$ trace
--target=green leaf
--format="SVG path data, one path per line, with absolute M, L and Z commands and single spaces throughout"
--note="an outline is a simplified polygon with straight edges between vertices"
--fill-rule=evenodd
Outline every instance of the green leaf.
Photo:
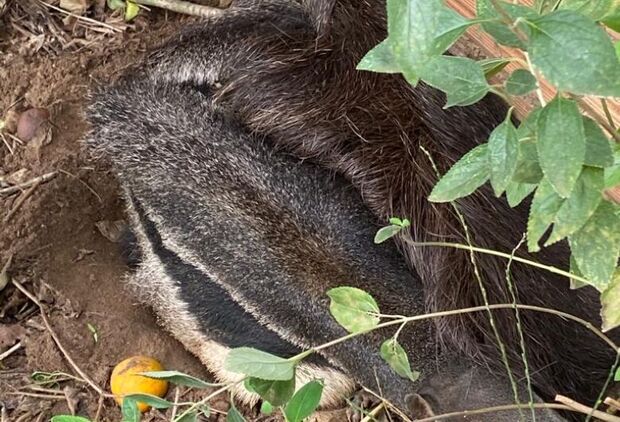
M 51 422 L 91 422 L 90 419 L 78 416 L 62 415 L 58 415 L 51 418 Z
M 435 186 L 430 195 L 428 200 L 432 202 L 449 202 L 468 195 L 472 193 L 486 182 L 489 177 L 488 154 L 488 144 L 483 144 L 476 147 L 466 154 L 456 163 L 452 167 L 440 180 Z
M 376 46 L 365 55 L 356 67 L 357 70 L 363 70 L 381 73 L 400 73 L 400 67 L 393 53 L 389 44 L 389 39 L 386 39 Z
M 544 16 L 531 22 L 533 28 L 531 33 L 529 51 L 533 65 L 553 84 L 561 91 L 571 92 L 575 94 L 609 96 L 620 96 L 620 64 L 615 54 L 614 48 L 610 38 L 604 30 L 592 20 L 575 12 L 567 10 L 560 10 Z
M 140 7 L 135 3 L 131 1 L 127 1 L 125 10 L 124 19 L 127 23 L 128 22 L 132 20 L 138 15 L 140 11 Z
M 482 29 L 493 37 L 498 43 L 508 46 L 524 49 L 525 45 L 506 24 L 501 21 L 501 16 L 496 10 L 490 0 L 476 0 L 477 15 L 479 18 L 492 20 L 494 21 L 482 23 Z M 500 2 L 503 9 L 511 16 L 514 21 L 516 18 L 523 17 L 529 19 L 534 19 L 539 16 L 534 10 L 528 7 L 516 4 L 504 2 Z M 522 24 L 518 27 L 527 34 L 528 28 Z
M 513 176 L 515 182 L 534 184 L 539 183 L 543 176 L 538 160 L 537 141 L 537 125 L 541 109 L 537 109 L 529 114 L 527 118 L 522 122 L 517 130 L 517 134 L 519 141 L 519 149 L 517 167 Z
M 445 108 L 457 105 L 460 106 L 465 106 L 473 104 L 479 101 L 489 92 L 490 88 L 483 71 L 479 63 L 471 59 L 463 57 L 443 56 L 438 56 L 428 61 L 425 66 L 418 71 L 419 76 L 428 84 L 446 93 L 447 95 L 447 102 Z
M 484 74 L 487 79 L 493 77 L 506 67 L 511 61 L 510 59 L 500 58 L 490 58 L 488 59 L 479 60 L 478 62 L 483 70 Z
M 592 284 L 598 290 L 602 292 L 607 289 L 618 262 L 620 251 L 620 218 L 619 207 L 602 200 L 598 208 L 581 230 L 569 237 L 571 249 L 579 268 L 584 275 Z
M 587 165 L 601 168 L 608 167 L 614 164 L 614 158 L 612 148 L 610 142 L 596 122 L 589 118 L 584 116 L 583 121 L 586 140 L 586 150 L 584 163 Z
M 527 238 L 528 248 L 530 252 L 535 252 L 540 250 L 538 242 L 554 220 L 556 215 L 564 201 L 555 191 L 545 177 L 540 183 L 534 195 L 530 208 L 530 212 L 528 221 Z
M 292 396 L 295 390 L 295 377 L 292 377 L 290 380 L 282 381 L 264 380 L 256 378 L 250 378 L 248 382 L 254 391 L 263 399 L 275 406 L 281 406 L 287 402 Z
M 615 148 L 614 157 L 614 162 L 612 166 L 605 168 L 605 188 L 614 187 L 620 184 L 620 147 L 616 144 Z
M 338 287 L 328 290 L 327 295 L 331 298 L 330 309 L 331 313 L 338 323 L 351 333 L 360 332 L 372 329 L 378 325 L 380 317 L 376 315 L 380 313 L 378 305 L 371 295 L 360 289 L 352 287 Z
M 403 225 L 403 221 L 399 218 L 397 217 L 393 217 L 389 219 L 389 223 L 393 225 L 401 226 Z
M 380 355 L 400 377 L 408 378 L 412 381 L 415 381 L 419 378 L 420 372 L 412 372 L 406 351 L 398 342 L 395 338 L 390 338 L 382 343 L 380 350 Z
M 517 167 L 519 146 L 517 138 L 517 132 L 510 120 L 510 112 L 505 121 L 496 127 L 489 137 L 488 146 L 488 155 L 490 170 L 490 181 L 496 196 L 499 197 L 506 189 L 512 178 Z
M 620 61 L 620 41 L 617 41 L 614 45 L 616 53 L 616 55 L 619 61 Z
M 537 147 L 540 164 L 544 174 L 558 194 L 565 199 L 569 196 L 580 174 L 585 157 L 585 135 L 582 117 L 575 101 L 557 97 L 541 111 L 538 121 L 538 134 Z
M 613 3 L 614 0 L 564 0 L 559 4 L 559 9 L 566 9 L 574 11 L 590 18 L 595 21 L 600 21 L 606 15 L 611 12 Z
M 150 372 L 146 372 L 140 373 L 140 375 L 151 378 L 165 380 L 177 385 L 185 386 L 204 389 L 216 386 L 219 384 L 209 383 L 195 377 L 176 371 L 152 371 Z
M 271 415 L 273 412 L 273 405 L 266 401 L 263 401 L 261 404 L 260 411 L 262 414 L 267 415 Z
M 226 420 L 228 422 L 243 422 L 247 421 L 245 419 L 238 410 L 238 409 L 233 406 L 234 407 L 231 407 L 227 413 Z
M 406 79 L 413 85 L 417 84 L 419 70 L 432 58 L 443 53 L 460 37 L 470 23 L 463 17 L 451 9 L 445 6 L 441 0 L 388 0 L 387 4 L 388 18 L 388 32 L 392 51 Z
M 620 32 L 620 3 L 616 1 L 614 6 L 612 10 L 602 19 L 602 23 L 616 32 Z M 616 42 L 616 49 L 618 45 Z
M 124 398 L 122 404 L 121 408 L 122 418 L 122 422 L 140 422 L 140 411 L 138 410 L 137 403 L 135 400 L 128 398 Z
M 128 394 L 123 397 L 123 402 L 127 400 L 133 400 L 137 402 L 146 404 L 154 408 L 159 409 L 166 409 L 172 407 L 173 403 L 159 397 L 148 394 L 136 393 L 134 394 Z
M 606 332 L 616 327 L 620 326 L 620 268 L 616 268 L 613 278 L 608 288 L 601 294 L 601 301 L 602 309 L 601 307 L 602 327 L 603 331 Z M 618 381 L 618 372 L 616 372 L 616 381 Z
M 397 225 L 391 225 L 382 228 L 378 230 L 375 236 L 374 241 L 375 244 L 380 244 L 399 233 L 404 227 Z
M 572 274 L 576 276 L 583 277 L 583 275 L 579 269 L 573 255 L 571 255 L 570 259 L 570 263 L 569 272 Z M 569 278 L 570 288 L 571 289 L 573 290 L 581 288 L 587 286 L 587 284 L 581 281 L 577 280 L 573 278 Z
M 125 7 L 125 2 L 122 0 L 107 0 L 106 3 L 109 9 L 114 11 Z
M 619 366 L 616 370 L 614 377 L 614 381 L 620 381 L 620 368 Z
M 293 379 L 295 372 L 295 363 L 286 359 L 256 349 L 245 347 L 231 349 L 225 361 L 225 369 L 229 371 L 267 380 L 279 380 L 283 381 Z
M 509 205 L 513 208 L 520 204 L 520 203 L 536 189 L 537 185 L 535 184 L 523 183 L 511 181 L 506 189 L 506 195 Z
M 555 217 L 553 231 L 548 240 L 546 241 L 545 246 L 550 245 L 574 233 L 580 229 L 594 213 L 602 199 L 601 193 L 603 188 L 604 176 L 603 170 L 599 168 L 585 166 L 582 171 L 572 192 L 570 197 L 564 201 Z
M 299 422 L 308 417 L 318 408 L 323 390 L 323 384 L 319 381 L 314 380 L 308 383 L 301 388 L 295 394 L 284 409 L 284 413 L 288 422 Z
M 533 74 L 528 71 L 524 69 L 517 69 L 508 77 L 505 83 L 506 90 L 510 95 L 517 96 L 525 95 L 535 90 L 537 86 L 537 82 L 536 78 Z

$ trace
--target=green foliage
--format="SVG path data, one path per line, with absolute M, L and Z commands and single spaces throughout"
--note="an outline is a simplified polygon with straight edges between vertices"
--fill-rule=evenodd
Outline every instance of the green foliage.
M 469 58 L 448 56 L 437 56 L 427 62 L 425 66 L 419 68 L 419 74 L 426 83 L 447 93 L 447 102 L 445 107 L 457 106 L 464 106 L 474 104 L 484 97 L 490 91 L 490 86 L 487 81 L 483 69 L 479 63 Z
M 138 408 L 136 400 L 129 398 L 124 398 L 121 408 L 122 422 L 140 422 L 140 416 L 141 414 Z
M 410 226 L 410 221 L 407 219 L 402 220 L 396 217 L 389 218 L 390 225 L 382 228 L 376 233 L 374 240 L 374 244 L 380 244 L 399 233 L 402 230 Z
M 398 342 L 395 338 L 391 338 L 383 342 L 380 348 L 380 355 L 390 366 L 396 373 L 402 377 L 408 378 L 412 381 L 415 381 L 419 378 L 420 372 L 412 372 L 406 351 Z
M 62 415 L 58 415 L 51 418 L 51 422 L 91 422 L 90 419 L 78 416 Z
M 244 422 L 246 421 L 244 417 L 241 414 L 235 406 L 231 407 L 227 413 L 226 420 L 228 422 Z
M 139 6 L 135 3 L 131 1 L 127 0 L 126 3 L 125 9 L 124 20 L 128 22 L 132 20 L 139 14 L 140 10 Z
M 614 380 L 618 382 L 619 380 L 620 382 L 620 368 L 619 366 L 616 370 L 614 377 Z
M 490 174 L 488 154 L 488 144 L 483 144 L 473 149 L 460 159 L 442 178 L 435 186 L 428 199 L 432 202 L 449 202 L 472 193 L 479 187 L 483 185 L 488 179 Z
M 351 333 L 367 331 L 375 327 L 379 322 L 381 318 L 377 315 L 380 313 L 378 305 L 372 296 L 360 289 L 352 287 L 339 287 L 331 289 L 327 293 L 331 300 L 330 307 L 330 311 L 338 323 Z
M 496 128 L 491 134 L 488 143 L 488 156 L 490 171 L 490 181 L 495 193 L 498 197 L 504 192 L 510 183 L 517 167 L 518 159 L 518 146 L 517 132 L 510 119 L 510 112 L 505 121 Z
M 560 90 L 577 94 L 609 96 L 620 96 L 620 64 L 617 59 L 612 42 L 607 33 L 602 28 L 589 18 L 570 10 L 559 10 L 529 22 L 532 29 L 528 49 L 533 64 L 544 76 Z
M 540 250 L 538 242 L 554 220 L 557 213 L 562 206 L 563 200 L 555 191 L 547 179 L 545 178 L 540 183 L 534 195 L 530 209 L 527 231 L 527 237 L 528 249 L 534 252 Z
M 490 21 L 482 23 L 483 30 L 489 34 L 497 41 L 501 44 L 512 47 L 524 48 L 525 45 L 513 31 L 502 22 L 502 18 L 500 14 L 493 5 L 490 0 L 477 0 L 476 3 L 478 17 Z M 514 20 L 518 18 L 526 18 L 533 19 L 538 17 L 538 14 L 533 10 L 525 6 L 506 2 L 500 2 L 506 12 Z M 526 31 L 527 27 L 521 23 L 520 29 Z
M 271 415 L 273 412 L 273 405 L 266 401 L 263 401 L 261 404 L 260 412 L 263 414 L 267 415 Z
M 400 73 L 400 67 L 396 61 L 388 42 L 388 40 L 385 40 L 367 53 L 357 66 L 357 70 L 366 70 L 381 73 Z
M 295 373 L 295 362 L 252 348 L 244 347 L 231 349 L 225 361 L 225 369 L 235 373 L 239 373 L 265 380 L 287 381 L 293 378 Z
M 533 91 L 537 88 L 537 79 L 532 73 L 527 70 L 523 69 L 517 69 L 509 76 L 505 83 L 505 87 L 507 92 L 511 95 L 518 96 L 525 95 Z
M 323 383 L 315 380 L 308 383 L 297 391 L 288 403 L 284 409 L 284 413 L 286 417 L 287 422 L 300 422 L 311 415 L 317 408 L 319 404 L 323 389 Z
M 580 174 L 585 157 L 586 148 L 583 121 L 577 105 L 574 101 L 557 97 L 543 108 L 538 119 L 538 133 L 537 148 L 540 165 L 544 174 L 555 190 L 563 198 L 568 198 Z
M 154 408 L 159 409 L 166 409 L 172 407 L 173 403 L 159 397 L 153 395 L 147 394 L 138 393 L 134 394 L 128 394 L 123 397 L 123 403 L 128 400 L 146 404 Z
M 139 374 L 147 377 L 152 378 L 165 380 L 177 385 L 204 389 L 215 386 L 218 384 L 209 383 L 192 376 L 176 371 L 152 371 L 150 372 L 144 372 Z
M 586 150 L 584 163 L 589 166 L 604 168 L 614 165 L 614 157 L 612 147 L 610 142 L 601 129 L 593 120 L 585 116 L 583 122 L 585 132 L 586 142 Z
M 603 331 L 608 331 L 616 327 L 620 326 L 620 269 L 616 269 L 612 281 L 607 289 L 602 293 L 601 298 L 602 307 L 601 311 L 601 315 L 603 322 L 602 327 Z M 616 377 L 619 375 L 616 372 Z
M 295 390 L 295 377 L 293 377 L 289 380 L 282 381 L 264 380 L 257 378 L 249 378 L 246 385 L 251 386 L 251 391 L 256 393 L 264 400 L 265 400 L 274 406 L 281 406 L 290 400 Z
M 594 214 L 578 232 L 569 237 L 571 249 L 580 270 L 596 289 L 602 292 L 608 287 L 617 265 L 620 252 L 620 214 L 618 207 L 606 201 L 602 201 Z
M 478 61 L 478 62 L 482 69 L 484 73 L 485 77 L 490 78 L 496 75 L 508 65 L 511 61 L 510 59 L 498 58 L 488 58 L 490 59 L 485 59 Z

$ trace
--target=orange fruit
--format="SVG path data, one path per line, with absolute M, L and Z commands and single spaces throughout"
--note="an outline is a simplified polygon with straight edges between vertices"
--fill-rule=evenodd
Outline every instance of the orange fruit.
M 138 375 L 140 373 L 150 371 L 162 371 L 163 368 L 160 362 L 152 358 L 144 356 L 133 356 L 118 363 L 113 369 L 110 380 L 111 390 L 115 397 L 116 402 L 121 405 L 125 395 L 138 393 L 155 395 L 162 398 L 166 393 L 168 388 L 168 382 L 164 380 L 160 380 Z M 144 403 L 138 402 L 138 409 L 142 412 L 149 410 L 150 406 Z

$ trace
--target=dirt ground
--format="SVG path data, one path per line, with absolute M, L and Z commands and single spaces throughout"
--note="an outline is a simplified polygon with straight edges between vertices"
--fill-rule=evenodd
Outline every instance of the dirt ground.
M 0 118 L 5 124 L 0 141 L 0 191 L 49 173 L 55 175 L 51 180 L 7 194 L 0 193 L 0 269 L 13 257 L 7 273 L 43 303 L 51 324 L 61 343 L 77 365 L 101 387 L 109 391 L 109 377 L 112 367 L 124 358 L 133 355 L 148 355 L 159 359 L 167 369 L 179 370 L 204 379 L 210 378 L 199 362 L 158 326 L 151 311 L 139 305 L 123 290 L 122 277 L 128 270 L 121 260 L 115 239 L 97 226 L 124 219 L 123 204 L 118 194 L 118 186 L 108 168 L 91 160 L 80 148 L 87 127 L 82 116 L 86 92 L 94 85 L 107 83 L 154 45 L 189 20 L 153 12 L 122 32 L 78 40 L 77 44 L 60 46 L 47 35 L 30 34 L 11 25 L 5 15 L 0 37 Z M 72 405 L 77 414 L 101 421 L 120 421 L 120 410 L 110 398 L 99 405 L 98 394 L 84 384 L 73 380 L 37 385 L 30 376 L 35 372 L 54 372 L 75 373 L 46 329 L 38 307 L 10 283 L 5 286 L 7 275 L 0 275 L 0 400 L 3 421 L 47 421 L 53 415 L 70 413 Z M 22 143 L 12 137 L 17 119 L 22 112 L 33 107 L 47 108 L 49 117 L 32 140 Z M 152 410 L 143 420 L 168 420 L 163 412 Z M 229 407 L 225 398 L 219 398 L 212 402 L 213 409 L 224 411 Z M 207 393 L 180 390 L 180 397 L 185 401 Z M 215 413 L 207 420 L 223 420 L 224 415 Z M 246 409 L 249 420 L 255 420 L 254 412 Z M 176 392 L 172 388 L 167 397 L 172 400 Z M 96 343 L 91 328 L 98 334 Z

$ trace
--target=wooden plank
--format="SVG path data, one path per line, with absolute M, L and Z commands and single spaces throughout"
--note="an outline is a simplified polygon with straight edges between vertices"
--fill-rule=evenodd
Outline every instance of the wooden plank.
M 499 45 L 487 34 L 481 31 L 477 26 L 469 29 L 466 35 L 455 48 L 456 54 L 472 55 L 472 50 L 479 50 L 479 57 L 518 57 L 525 60 L 523 53 L 519 50 Z M 445 0 L 448 5 L 464 16 L 471 18 L 475 16 L 475 8 L 476 0 Z M 530 109 L 538 103 L 536 96 L 532 95 L 527 97 L 518 97 L 514 102 L 515 109 L 517 116 L 521 117 L 527 114 Z M 589 97 L 583 99 L 591 111 L 585 110 L 587 114 L 598 119 L 605 119 L 605 115 L 599 98 Z M 514 70 L 523 66 L 516 63 L 510 63 L 505 70 L 496 77 L 493 82 L 498 83 L 502 81 Z M 543 80 L 540 87 L 547 102 L 554 97 L 556 92 L 550 84 Z M 610 110 L 616 122 L 620 122 L 620 102 L 607 100 Z M 534 0 L 519 0 L 520 4 L 532 5 Z M 611 34 L 614 39 L 618 40 L 618 34 Z

